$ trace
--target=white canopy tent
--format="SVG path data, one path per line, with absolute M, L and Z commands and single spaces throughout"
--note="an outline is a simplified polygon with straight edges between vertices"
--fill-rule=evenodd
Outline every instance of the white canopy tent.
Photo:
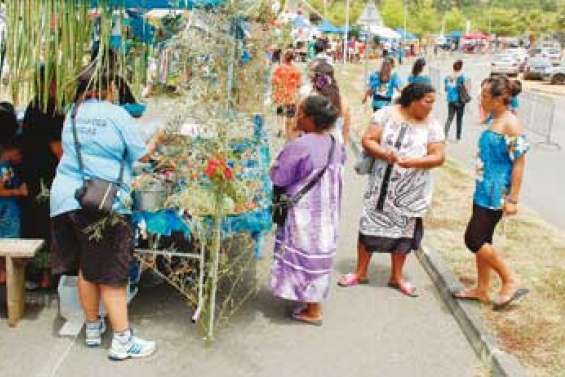
M 401 34 L 392 29 L 389 28 L 384 26 L 374 25 L 369 25 L 367 30 L 371 33 L 369 34 L 375 35 L 381 38 L 388 39 L 393 39 L 397 40 L 402 38 Z

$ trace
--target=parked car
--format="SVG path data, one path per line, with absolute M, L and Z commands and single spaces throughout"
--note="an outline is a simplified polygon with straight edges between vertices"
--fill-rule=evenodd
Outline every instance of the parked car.
M 543 81 L 548 81 L 552 84 L 558 84 L 562 85 L 565 84 L 565 62 L 562 61 L 560 66 L 547 68 L 543 76 Z
M 524 72 L 523 71 L 527 62 L 528 56 L 528 51 L 524 48 L 516 47 L 518 48 L 510 48 L 506 50 L 505 51 L 506 54 L 509 54 L 514 56 L 518 62 L 520 72 Z
M 546 57 L 541 56 L 537 56 L 532 58 L 529 58 L 524 71 L 523 76 L 524 80 L 539 79 L 543 79 L 544 74 L 547 69 L 552 67 L 551 61 Z
M 561 49 L 555 48 L 547 48 L 543 50 L 545 54 L 549 59 L 554 66 L 557 66 L 561 64 L 562 53 Z
M 519 72 L 519 63 L 517 59 L 514 55 L 508 54 L 500 54 L 496 55 L 491 63 L 491 75 L 499 75 L 518 76 Z

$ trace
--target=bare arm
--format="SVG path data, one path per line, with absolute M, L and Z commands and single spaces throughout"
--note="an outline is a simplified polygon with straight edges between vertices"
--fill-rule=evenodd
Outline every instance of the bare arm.
M 504 213 L 507 215 L 515 215 L 518 211 L 517 205 L 519 200 L 525 167 L 525 155 L 523 154 L 514 161 L 512 170 L 511 187 L 504 204 Z M 519 136 L 523 134 L 523 124 L 515 117 L 506 127 L 505 132 L 511 136 Z
M 343 131 L 343 136 L 344 144 L 348 146 L 350 133 L 351 120 L 351 116 L 350 112 L 349 107 L 346 103 L 342 104 L 342 111 L 344 120 Z
M 373 157 L 373 158 L 386 161 L 391 164 L 396 163 L 397 157 L 394 151 L 390 149 L 384 147 L 380 144 L 383 127 L 373 122 L 367 129 L 362 139 L 362 145 L 366 153 Z
M 426 169 L 430 169 L 441 166 L 445 161 L 445 145 L 442 141 L 437 143 L 432 143 L 428 144 L 427 155 L 423 157 L 419 158 L 400 158 L 397 163 L 400 166 L 404 168 Z
M 49 143 L 49 148 L 50 150 L 57 158 L 59 161 L 62 157 L 63 153 L 62 145 L 60 141 L 54 141 Z

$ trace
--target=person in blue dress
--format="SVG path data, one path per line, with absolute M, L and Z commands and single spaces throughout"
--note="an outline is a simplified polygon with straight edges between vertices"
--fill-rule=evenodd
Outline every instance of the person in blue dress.
M 372 98 L 372 107 L 374 112 L 375 112 L 387 106 L 391 105 L 392 101 L 394 95 L 399 92 L 402 85 L 401 79 L 397 73 L 393 71 L 393 63 L 388 58 L 384 58 L 380 71 L 376 71 L 371 74 L 368 81 L 368 88 L 362 101 L 365 104 L 370 95 Z
M 460 141 L 462 134 L 462 128 L 465 105 L 461 100 L 459 92 L 461 86 L 465 86 L 469 93 L 467 80 L 462 71 L 463 67 L 463 63 L 461 60 L 457 60 L 453 65 L 453 73 L 446 77 L 444 81 L 445 91 L 447 95 L 448 111 L 448 115 L 445 126 L 445 135 L 447 140 L 452 121 L 456 116 L 456 140 Z
M 456 298 L 489 302 L 490 276 L 493 269 L 501 280 L 500 292 L 494 303 L 494 309 L 498 310 L 523 297 L 529 292 L 526 288 L 522 288 L 516 275 L 493 246 L 493 236 L 495 228 L 503 216 L 512 216 L 518 212 L 518 205 L 525 165 L 525 155 L 529 148 L 524 132 L 523 124 L 508 107 L 512 97 L 518 94 L 520 88 L 512 81 L 505 77 L 494 77 L 486 80 L 482 85 L 481 102 L 485 110 L 494 116 L 492 124 L 481 134 L 478 144 L 477 174 L 472 216 L 465 231 L 465 243 L 468 249 L 475 254 L 478 275 L 476 287 L 453 293 Z
M 412 73 L 407 80 L 408 84 L 423 84 L 432 85 L 430 77 L 427 75 L 422 74 L 423 71 L 426 65 L 426 60 L 423 58 L 418 58 L 415 62 L 412 69 Z
M 17 137 L 18 126 L 14 109 L 10 103 L 4 102 L 0 104 L 0 238 L 19 238 L 21 234 L 21 230 L 20 205 L 19 200 L 28 194 L 26 185 L 20 179 L 17 168 L 21 163 L 21 154 L 18 145 L 16 141 Z M 6 279 L 5 270 L 4 259 L 0 257 L 0 284 L 4 284 Z

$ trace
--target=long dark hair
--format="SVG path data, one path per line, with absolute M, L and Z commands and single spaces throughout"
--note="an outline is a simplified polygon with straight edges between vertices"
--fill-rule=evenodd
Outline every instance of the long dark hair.
M 342 104 L 340 90 L 334 75 L 334 69 L 329 63 L 321 62 L 314 67 L 313 87 L 317 93 L 329 99 L 338 112 L 340 116 L 342 112 Z
M 426 64 L 426 60 L 423 58 L 418 58 L 415 62 L 412 69 L 412 74 L 413 76 L 417 76 L 422 73 L 423 70 Z
M 384 59 L 382 63 L 381 68 L 379 74 L 379 79 L 381 83 L 387 82 L 390 80 L 392 73 L 392 65 L 389 59 Z

